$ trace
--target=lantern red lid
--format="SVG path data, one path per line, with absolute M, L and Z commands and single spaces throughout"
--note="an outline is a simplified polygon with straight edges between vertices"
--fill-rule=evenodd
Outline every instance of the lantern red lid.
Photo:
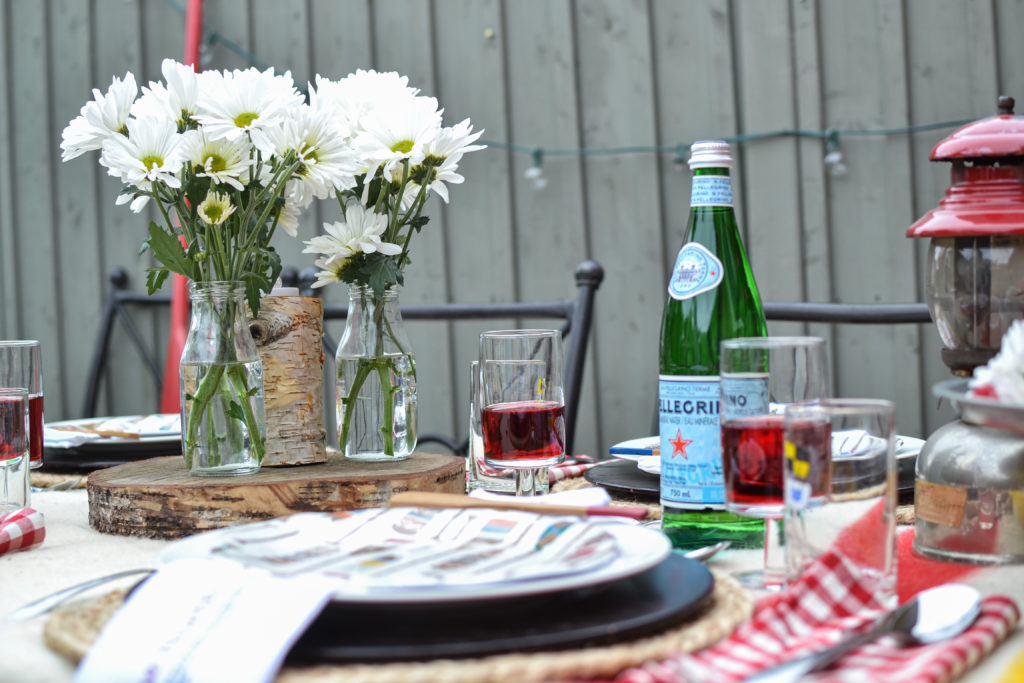
M 907 237 L 983 236 L 1024 234 L 1024 116 L 1013 115 L 1014 99 L 1002 95 L 998 102 L 1000 114 L 965 125 L 937 144 L 929 156 L 932 161 L 953 161 L 952 182 L 939 206 L 926 214 L 908 229 Z

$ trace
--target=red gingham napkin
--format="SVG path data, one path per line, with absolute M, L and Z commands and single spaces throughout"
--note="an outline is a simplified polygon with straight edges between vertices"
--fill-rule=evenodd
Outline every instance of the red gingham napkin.
M 564 479 L 580 476 L 587 470 L 601 463 L 595 461 L 589 456 L 583 455 L 569 457 L 558 465 L 549 468 L 548 473 L 549 485 L 554 485 L 555 483 Z
M 707 681 L 727 683 L 741 680 L 761 670 L 834 644 L 847 634 L 865 628 L 882 613 L 881 605 L 873 597 L 873 580 L 856 573 L 838 551 L 833 551 L 811 566 L 800 580 L 782 594 L 766 598 L 759 603 L 752 619 L 715 646 L 691 655 L 682 655 L 625 671 L 616 678 L 616 683 L 668 683 Z M 903 647 L 889 637 L 864 646 L 842 658 L 834 668 L 803 679 L 816 682 L 844 683 L 858 681 L 905 683 L 920 682 L 937 683 L 954 679 L 988 653 L 1012 631 L 1020 617 L 1017 605 L 1007 597 L 993 596 L 983 600 L 981 614 L 971 627 L 955 638 L 930 645 Z
M 43 514 L 31 508 L 22 508 L 10 513 L 0 515 L 0 555 L 10 551 L 23 550 L 43 542 L 46 534 Z

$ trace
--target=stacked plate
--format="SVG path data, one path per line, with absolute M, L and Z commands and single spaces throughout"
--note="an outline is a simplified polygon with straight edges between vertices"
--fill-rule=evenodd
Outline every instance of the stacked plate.
M 88 471 L 152 457 L 181 454 L 180 418 L 179 414 L 150 414 L 128 416 L 91 418 L 47 423 L 44 427 L 44 466 L 48 469 L 63 471 Z
M 284 574 L 317 573 L 337 582 L 333 601 L 295 646 L 289 658 L 293 661 L 367 662 L 478 656 L 500 652 L 553 649 L 626 640 L 658 632 L 684 620 L 709 600 L 714 579 L 703 565 L 673 553 L 666 537 L 654 530 L 612 520 L 595 521 L 514 511 L 393 508 L 363 510 L 340 514 L 302 513 L 284 518 L 216 530 L 171 543 L 158 557 L 160 565 L 180 559 L 218 559 Z
M 609 453 L 615 460 L 590 469 L 584 474 L 587 480 L 614 491 L 641 498 L 659 496 L 660 474 L 659 437 L 651 436 L 624 441 L 610 448 Z M 900 504 L 913 503 L 916 458 L 924 443 L 922 439 L 904 436 L 895 436 L 895 456 L 898 474 L 897 479 Z M 849 449 L 857 447 L 857 435 L 838 433 L 833 436 L 833 449 L 837 458 L 848 454 Z

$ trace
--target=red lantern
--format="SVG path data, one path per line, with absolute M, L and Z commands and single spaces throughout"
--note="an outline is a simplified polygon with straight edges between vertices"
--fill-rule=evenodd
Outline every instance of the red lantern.
M 952 162 L 951 184 L 939 205 L 908 228 L 907 237 L 930 237 L 927 266 L 927 295 L 931 314 L 944 345 L 942 358 L 955 374 L 970 375 L 974 367 L 985 364 L 999 349 L 1002 336 L 1014 320 L 1024 317 L 1024 117 L 1013 115 L 1014 99 L 1003 96 L 998 99 L 999 114 L 965 125 L 938 144 L 931 152 L 930 160 Z

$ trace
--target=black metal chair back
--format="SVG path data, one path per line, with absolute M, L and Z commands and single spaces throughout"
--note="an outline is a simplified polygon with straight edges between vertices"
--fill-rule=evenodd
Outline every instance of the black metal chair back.
M 604 277 L 604 268 L 594 261 L 588 260 L 580 263 L 575 270 L 576 298 L 544 302 L 515 302 L 480 304 L 451 303 L 428 305 L 403 305 L 400 310 L 404 320 L 448 321 L 498 319 L 553 319 L 562 321 L 560 329 L 566 342 L 565 394 L 566 410 L 566 450 L 571 454 L 584 371 L 586 353 L 591 333 L 595 295 Z M 428 433 L 419 435 L 417 443 L 439 443 L 455 453 L 465 455 L 468 450 L 468 439 Z M 324 321 L 347 318 L 347 304 L 324 304 Z M 299 277 L 299 290 L 305 294 L 315 294 L 310 285 L 315 281 L 315 268 L 303 270 Z M 325 332 L 324 349 L 336 349 L 338 342 Z

